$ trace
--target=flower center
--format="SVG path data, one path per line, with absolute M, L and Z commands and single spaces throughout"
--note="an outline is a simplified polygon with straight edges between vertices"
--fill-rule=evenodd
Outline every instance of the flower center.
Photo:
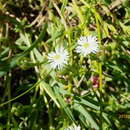
M 83 46 L 84 48 L 88 48 L 89 47 L 89 43 L 84 43 Z
M 57 55 L 54 56 L 55 61 L 56 60 L 60 60 L 61 58 L 61 56 L 57 54 Z

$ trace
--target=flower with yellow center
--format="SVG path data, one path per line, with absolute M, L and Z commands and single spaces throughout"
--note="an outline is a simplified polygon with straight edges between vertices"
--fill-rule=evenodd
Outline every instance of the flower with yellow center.
M 67 50 L 62 47 L 58 48 L 54 51 L 56 52 L 50 52 L 52 53 L 48 54 L 48 58 L 50 65 L 52 69 L 61 69 L 66 65 L 68 64 L 69 55 Z
M 85 57 L 87 55 L 91 53 L 96 53 L 99 49 L 97 39 L 95 36 L 90 36 L 84 37 L 86 36 L 81 36 L 79 40 L 78 41 L 78 45 L 76 49 L 76 52 L 79 53 Z

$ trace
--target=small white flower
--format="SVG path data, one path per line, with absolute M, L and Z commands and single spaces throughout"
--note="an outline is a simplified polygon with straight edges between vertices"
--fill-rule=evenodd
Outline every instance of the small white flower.
M 62 47 L 55 49 L 55 52 L 50 52 L 52 53 L 48 54 L 48 59 L 50 63 L 51 68 L 55 69 L 58 68 L 56 69 L 61 69 L 66 65 L 68 64 L 69 55 L 67 50 Z
M 63 129 L 66 130 L 81 130 L 81 127 L 79 125 L 77 126 L 74 124 L 73 124 L 67 128 Z
M 76 52 L 79 53 L 85 57 L 87 55 L 91 53 L 96 53 L 99 49 L 97 39 L 95 36 L 90 36 L 84 37 L 86 36 L 81 36 L 79 40 L 78 41 L 78 45 L 76 49 Z

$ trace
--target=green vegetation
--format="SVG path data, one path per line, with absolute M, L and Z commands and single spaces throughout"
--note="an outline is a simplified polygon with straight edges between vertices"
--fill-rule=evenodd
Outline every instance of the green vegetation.
M 80 130 L 118 130 L 125 130 L 130 129 L 130 48 L 130 0 L 124 0 L 117 1 L 108 0 L 0 0 L 0 130 Z M 97 36 L 99 51 L 95 53 L 91 53 L 85 56 L 76 53 L 76 49 L 78 41 L 81 36 L 91 36 Z M 52 53 L 57 48 L 62 46 L 69 52 L 69 62 L 61 69 L 53 69 L 50 65 L 48 58 L 48 54 Z M 85 49 L 89 46 L 86 42 Z

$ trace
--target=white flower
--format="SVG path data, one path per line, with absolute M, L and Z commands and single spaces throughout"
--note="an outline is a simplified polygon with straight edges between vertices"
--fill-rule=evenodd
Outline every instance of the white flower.
M 66 130 L 81 130 L 81 127 L 79 125 L 77 126 L 74 124 L 73 124 L 67 128 L 63 129 Z
M 58 68 L 56 69 L 61 69 L 66 65 L 68 64 L 69 55 L 67 50 L 62 47 L 55 49 L 55 52 L 50 52 L 52 53 L 48 54 L 48 59 L 50 63 L 51 68 L 55 69 Z
M 84 37 L 86 36 L 81 36 L 79 40 L 78 41 L 78 45 L 76 49 L 76 52 L 79 53 L 85 57 L 87 55 L 91 53 L 96 53 L 99 49 L 97 39 L 95 36 L 90 36 Z

